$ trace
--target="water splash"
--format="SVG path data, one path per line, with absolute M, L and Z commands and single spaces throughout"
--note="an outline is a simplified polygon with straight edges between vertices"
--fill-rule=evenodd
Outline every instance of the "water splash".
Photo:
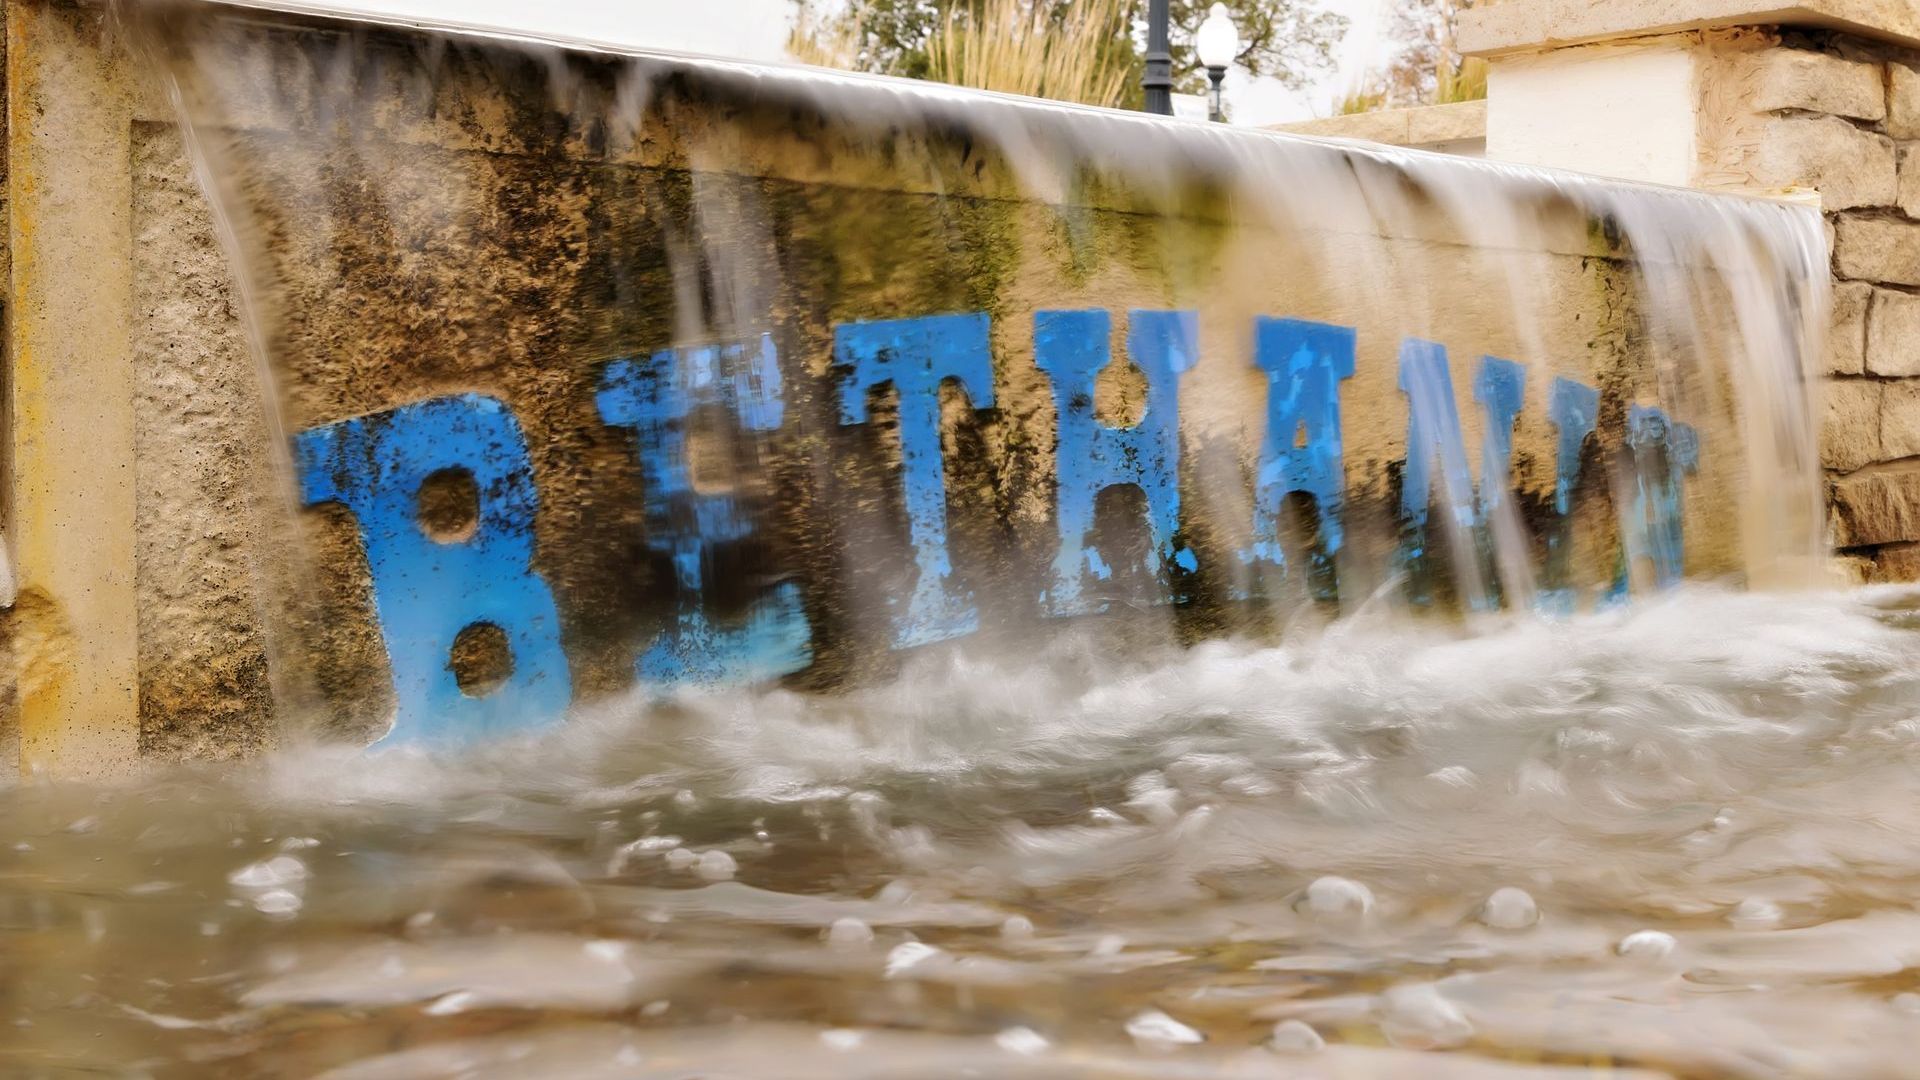
M 0 1071 L 125 1067 L 365 1076 L 498 1075 L 901 1075 L 948 1056 L 1006 1076 L 1267 1076 L 1295 1053 L 1334 1075 L 1574 1076 L 1601 1060 L 1627 1075 L 1896 1077 L 1907 1068 L 1920 931 L 1909 901 L 1920 874 L 1915 767 L 1920 749 L 1920 642 L 1912 592 L 1774 597 L 1687 588 L 1669 599 L 1558 624 L 1501 616 L 1478 632 L 1350 620 L 1275 647 L 1221 644 L 1117 666 L 1078 642 L 1000 662 L 983 694 L 975 660 L 946 660 L 844 697 L 689 692 L 670 704 L 637 695 L 565 729 L 456 756 L 399 749 L 369 758 L 318 745 L 237 768 L 174 770 L 109 789 L 35 781 L 0 793 L 0 922 L 11 959 Z M 702 872 L 724 855 L 732 881 Z M 1702 620 L 1744 633 L 1702 636 Z
M 529 520 L 416 523 L 400 508 L 347 522 L 290 506 L 261 562 L 285 714 L 344 713 L 250 764 L 158 770 L 116 787 L 34 781 L 0 789 L 1 1071 L 411 1076 L 1263 1076 L 1300 1067 L 1350 1077 L 1730 1077 L 1904 1075 L 1917 994 L 1919 598 L 1898 592 L 1773 595 L 1668 583 L 1680 571 L 1769 580 L 1802 574 L 1822 556 L 1808 363 L 1826 286 L 1817 215 L 1803 209 L 854 77 L 381 30 L 198 5 L 148 4 L 120 12 L 176 94 L 210 195 L 224 218 L 274 413 L 289 432 L 353 422 L 365 445 L 332 471 L 375 476 L 400 402 L 489 397 L 519 414 L 483 442 Z M 548 585 L 565 634 L 571 722 L 466 749 L 357 746 L 387 726 L 378 665 L 440 677 L 455 657 L 381 636 L 353 557 L 372 527 L 410 543 L 482 536 Z M 1089 391 L 1094 419 L 1151 414 L 1154 378 L 1181 369 L 1175 531 L 1093 528 L 1077 583 L 1108 617 L 1041 618 L 1061 540 L 1052 500 L 1059 412 L 1030 336 L 1040 312 L 1104 312 L 1115 330 L 1136 311 L 1193 311 L 1194 364 L 1183 318 L 1160 319 L 1166 363 Z M 995 415 L 977 385 L 918 412 L 842 393 L 835 326 L 984 311 Z M 690 610 L 727 630 L 798 582 L 814 663 L 777 688 L 724 688 L 636 677 L 649 645 Z M 934 610 L 977 603 L 980 630 L 956 646 L 894 647 L 920 575 L 948 569 Z M 908 504 L 894 470 L 909 425 L 941 460 L 949 514 Z M 517 570 L 494 561 L 416 604 L 483 604 Z M 764 404 L 766 340 L 788 396 L 777 427 L 703 423 Z M 1414 409 L 1435 445 L 1425 506 L 1402 483 Z M 631 420 L 602 424 L 595 395 L 619 360 Z M 653 437 L 685 447 L 668 484 L 640 482 Z M 1262 550 L 1247 531 L 1266 512 L 1310 525 Z M 848 336 L 847 367 L 878 358 L 887 328 Z M 1482 438 L 1511 408 L 1516 368 L 1525 368 L 1512 440 Z M 1301 372 L 1272 439 L 1265 393 Z M 1421 598 L 1455 601 L 1459 619 L 1405 619 Z M 946 562 L 907 551 L 941 533 Z

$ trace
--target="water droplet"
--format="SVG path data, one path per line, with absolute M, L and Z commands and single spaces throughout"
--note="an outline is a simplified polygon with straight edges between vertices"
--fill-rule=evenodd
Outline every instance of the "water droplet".
M 298 859 L 285 854 L 246 866 L 229 875 L 228 882 L 237 888 L 252 890 L 257 889 L 277 889 L 297 886 L 308 878 L 307 867 Z
M 1910 992 L 1901 992 L 1893 996 L 1890 1000 L 1890 1004 L 1896 1009 L 1909 1014 L 1920 1015 L 1920 993 Z
M 1008 940 L 1026 940 L 1033 937 L 1036 928 L 1030 919 L 1023 915 L 1014 915 L 1007 918 L 1002 924 L 1000 930 L 1002 937 Z
M 1497 890 L 1485 901 L 1479 916 L 1480 920 L 1491 928 L 1505 930 L 1519 930 L 1533 927 L 1539 920 L 1539 911 L 1536 903 L 1529 893 L 1516 887 L 1504 887 Z
M 272 918 L 281 919 L 291 918 L 299 914 L 303 901 L 299 895 L 288 889 L 269 889 L 256 896 L 253 902 L 256 909 Z
M 1290 1054 L 1303 1054 L 1316 1052 L 1325 1048 L 1325 1041 L 1313 1027 L 1297 1019 L 1287 1019 L 1276 1024 L 1266 1045 L 1276 1052 Z
M 699 856 L 690 850 L 683 847 L 677 847 L 667 852 L 665 859 L 666 865 L 675 870 L 684 870 L 690 868 L 699 860 Z
M 844 1052 L 849 1052 L 859 1048 L 865 1041 L 865 1033 L 852 1029 L 831 1029 L 820 1033 L 821 1042 L 832 1049 Z
M 827 931 L 827 941 L 830 946 L 839 949 L 859 949 L 871 944 L 874 939 L 874 932 L 867 923 L 857 918 L 849 916 L 836 919 Z
M 1324 919 L 1353 920 L 1361 918 L 1370 913 L 1374 905 L 1374 896 L 1365 885 L 1347 878 L 1329 875 L 1317 879 L 1308 886 L 1305 895 L 1305 910 L 1313 916 Z
M 665 1014 L 669 1011 L 671 1003 L 667 1000 L 657 1000 L 647 1004 L 640 1010 L 643 1016 L 649 1018 L 657 1018 Z
M 1028 1027 L 1012 1027 L 999 1032 L 995 1037 L 995 1043 L 1004 1051 L 1023 1056 L 1037 1056 L 1046 1052 L 1050 1047 L 1048 1040 Z
M 1677 941 L 1670 933 L 1654 930 L 1640 930 L 1626 936 L 1616 945 L 1616 952 L 1623 957 L 1649 961 L 1663 960 L 1672 955 L 1677 947 Z
M 1473 1035 L 1473 1026 L 1457 1005 L 1443 996 L 1435 984 L 1424 983 L 1391 987 L 1385 994 L 1381 1030 L 1394 1045 L 1418 1049 L 1432 1049 L 1460 1045 Z
M 916 941 L 902 943 L 890 951 L 885 965 L 885 976 L 890 979 L 905 975 L 913 969 L 945 955 L 944 950 Z
M 438 1016 L 450 1016 L 466 1011 L 475 1000 L 475 995 L 467 991 L 454 991 L 435 1000 L 423 1010 L 427 1015 Z
M 696 868 L 697 875 L 704 880 L 712 882 L 731 880 L 737 871 L 737 864 L 734 858 L 726 852 L 718 850 L 709 850 L 700 855 Z
M 640 838 L 617 848 L 609 860 L 607 874 L 612 877 L 621 874 L 634 862 L 647 857 L 669 852 L 680 847 L 683 841 L 677 836 L 656 836 Z
M 1770 929 L 1777 926 L 1783 919 L 1782 909 L 1776 903 L 1761 897 L 1749 897 L 1742 900 L 1726 917 L 1727 921 L 1738 929 Z
M 586 954 L 599 961 L 609 963 L 623 962 L 628 952 L 627 942 L 617 940 L 605 939 L 587 943 L 583 948 Z
M 1203 1042 L 1205 1037 L 1198 1031 L 1176 1020 L 1160 1010 L 1150 1009 L 1137 1014 L 1127 1022 L 1126 1032 L 1136 1040 L 1143 1043 L 1171 1045 L 1191 1045 Z

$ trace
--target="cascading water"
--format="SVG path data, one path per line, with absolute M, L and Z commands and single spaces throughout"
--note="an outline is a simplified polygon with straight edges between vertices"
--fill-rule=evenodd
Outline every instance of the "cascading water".
M 289 746 L 251 765 L 162 771 L 121 789 L 36 782 L 0 794 L 1 1072 L 434 1077 L 1907 1076 L 1920 996 L 1917 619 L 1904 595 L 1747 591 L 1811 584 L 1825 555 L 1810 379 L 1827 302 L 1819 215 L 1796 207 L 816 72 L 359 26 L 222 5 L 149 3 L 119 12 L 130 38 L 174 92 L 198 171 L 225 230 L 292 503 L 263 516 L 259 585 Z
M 851 76 L 329 25 L 219 7 L 142 5 L 129 21 L 170 83 L 230 239 L 285 442 L 301 529 L 271 560 L 282 713 L 330 716 L 392 740 L 463 738 L 554 722 L 572 705 L 641 687 L 767 685 L 826 691 L 885 677 L 916 649 L 1013 654 L 1077 618 L 1114 635 L 1114 651 L 1247 633 L 1382 598 L 1410 609 L 1587 611 L 1694 576 L 1803 577 L 1820 561 L 1820 480 L 1806 373 L 1826 307 L 1823 236 L 1813 210 Z M 386 661 L 393 694 L 328 679 Z

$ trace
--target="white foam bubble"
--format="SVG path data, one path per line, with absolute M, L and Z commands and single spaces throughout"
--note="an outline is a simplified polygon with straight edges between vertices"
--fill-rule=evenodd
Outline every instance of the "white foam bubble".
M 1134 1015 L 1126 1024 L 1126 1032 L 1138 1042 L 1171 1046 L 1200 1044 L 1205 1041 L 1205 1036 L 1197 1030 L 1175 1019 L 1163 1011 L 1156 1009 L 1148 1009 Z
M 1277 1052 L 1287 1054 L 1305 1054 L 1317 1052 L 1326 1046 L 1324 1039 L 1313 1027 L 1298 1019 L 1287 1019 L 1276 1023 L 1266 1043 L 1269 1048 Z
M 1317 918 L 1332 920 L 1357 920 L 1371 913 L 1375 902 L 1372 892 L 1365 885 L 1347 878 L 1331 875 L 1316 879 L 1307 887 L 1304 897 L 1304 910 Z
M 1491 928 L 1505 930 L 1519 930 L 1532 927 L 1538 922 L 1540 917 L 1537 905 L 1532 896 L 1524 890 L 1512 886 L 1500 888 L 1490 895 L 1483 905 L 1479 916 L 1481 921 Z

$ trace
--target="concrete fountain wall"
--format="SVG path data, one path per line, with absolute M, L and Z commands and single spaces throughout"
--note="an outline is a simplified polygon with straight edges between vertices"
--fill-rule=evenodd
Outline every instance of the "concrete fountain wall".
M 1407 346 L 1414 333 L 1453 352 L 1445 402 L 1462 470 L 1502 459 L 1546 585 L 1593 603 L 1627 562 L 1641 579 L 1739 572 L 1754 538 L 1741 530 L 1739 436 L 1724 406 L 1688 410 L 1683 426 L 1630 419 L 1671 401 L 1673 373 L 1654 370 L 1625 252 L 1601 222 L 1544 194 L 1540 251 L 1478 249 L 1429 201 L 1373 232 L 1261 233 L 1228 218 L 1203 169 L 1181 186 L 1182 213 L 1122 188 L 1078 187 L 1051 200 L 961 133 L 879 151 L 807 112 L 687 90 L 645 138 L 614 146 L 556 124 L 548 61 L 479 51 L 448 70 L 428 108 L 367 113 L 366 161 L 344 166 L 268 110 L 242 123 L 255 228 L 224 238 L 195 181 L 173 111 L 95 7 L 48 0 L 7 2 L 7 528 L 22 588 L 6 623 L 13 678 L 0 705 L 0 730 L 25 767 L 113 772 L 146 757 L 244 756 L 278 740 L 289 701 L 322 730 L 365 742 L 409 706 L 397 615 L 381 606 L 377 500 L 345 463 L 375 452 L 375 429 L 418 422 L 423 445 L 467 437 L 525 443 L 495 479 L 525 513 L 472 585 L 536 579 L 555 661 L 517 638 L 518 675 L 545 678 L 541 701 L 594 701 L 646 681 L 662 634 L 690 641 L 687 580 L 649 507 L 661 481 L 647 471 L 650 360 L 757 382 L 721 400 L 738 421 L 733 453 L 764 463 L 730 491 L 768 541 L 743 564 L 754 589 L 726 606 L 804 612 L 804 660 L 763 672 L 804 690 L 885 676 L 902 654 L 943 635 L 900 618 L 927 583 L 926 508 L 900 492 L 915 408 L 932 408 L 954 591 L 986 626 L 1101 608 L 1164 608 L 1175 640 L 1257 629 L 1275 616 L 1235 603 L 1262 539 L 1279 542 L 1247 482 L 1265 461 L 1325 460 L 1325 431 L 1271 437 L 1275 357 L 1312 350 L 1337 378 L 1332 474 L 1350 542 L 1333 557 L 1322 528 L 1285 538 L 1293 570 L 1270 599 L 1312 605 L 1334 575 L 1349 600 L 1386 580 L 1406 528 L 1410 371 L 1443 354 Z M 731 268 L 758 322 L 730 313 L 690 332 L 676 313 L 673 254 L 697 201 L 707 229 L 781 273 Z M 867 398 L 847 378 L 882 366 L 878 334 L 972 343 L 950 370 L 964 397 L 930 384 Z M 1062 491 L 1096 491 L 1073 471 L 1104 460 L 1146 493 L 1115 529 L 1071 536 Z M 271 97 L 297 101 L 339 27 L 272 35 Z M 261 395 L 228 248 L 274 284 L 257 329 L 279 382 L 277 400 Z M 1134 571 L 1082 606 L 1058 573 L 1064 547 L 1085 543 Z M 1089 342 L 1133 357 L 1143 378 L 1107 381 L 1097 357 L 1080 384 L 1060 359 Z M 600 262 L 657 252 L 633 295 L 609 299 Z M 1630 524 L 1633 485 L 1670 475 L 1687 496 Z M 1526 326 L 1512 316 L 1512 259 L 1551 298 Z M 601 60 L 570 56 L 581 95 L 615 92 Z M 419 38 L 382 30 L 366 44 L 397 65 L 418 54 Z M 1681 396 L 1723 402 L 1725 373 L 1701 368 Z M 602 209 L 645 188 L 649 213 L 610 222 Z M 1382 251 L 1397 283 L 1422 283 L 1393 305 L 1381 304 Z M 273 446 L 285 447 L 301 480 L 297 494 L 274 470 Z M 1392 168 L 1362 159 L 1351 167 L 1394 187 Z M 455 206 L 433 180 L 462 176 Z M 1647 554 L 1670 529 L 1685 548 Z M 1287 336 L 1261 366 L 1263 333 Z M 767 371 L 785 380 L 768 415 Z

